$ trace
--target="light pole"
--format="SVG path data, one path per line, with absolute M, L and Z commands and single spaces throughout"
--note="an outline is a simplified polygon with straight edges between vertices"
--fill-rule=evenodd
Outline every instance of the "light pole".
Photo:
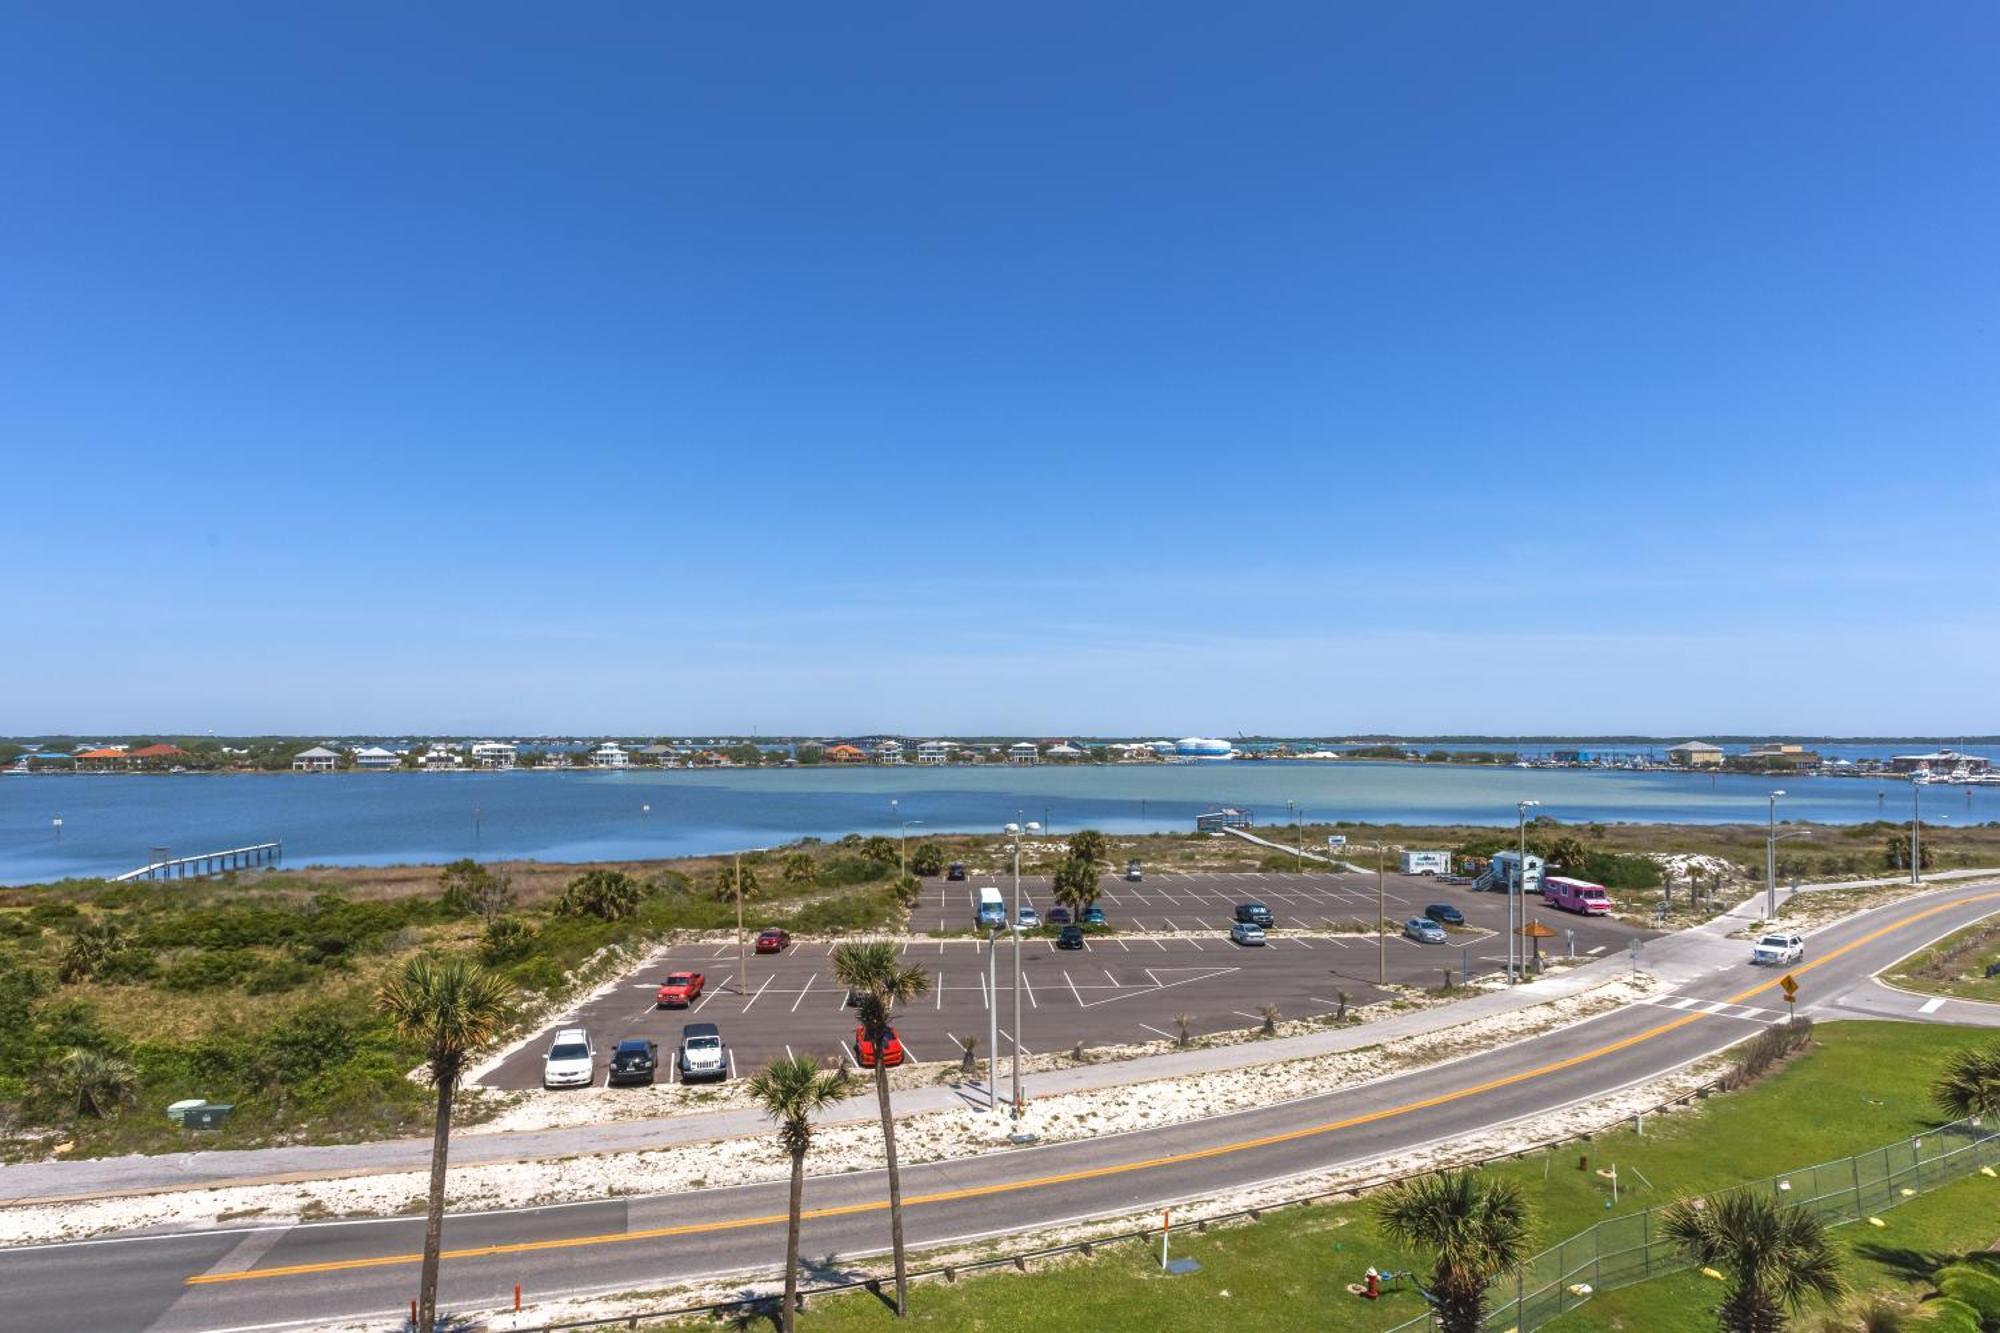
M 1910 884 L 1917 885 L 1921 883 L 1920 862 L 1920 796 L 1922 784 L 1918 779 L 1918 775 L 1913 773 L 1911 780 L 1913 799 L 1913 813 L 1910 848 Z
M 987 994 L 989 1013 L 989 1045 L 988 1070 L 989 1111 L 995 1113 L 999 1110 L 997 1099 L 997 1074 L 999 1055 L 998 1039 L 997 956 L 998 927 L 989 932 L 989 970 Z
M 1378 950 L 1378 985 L 1386 985 L 1386 941 L 1385 882 L 1386 844 L 1378 841 L 1378 919 L 1377 928 Z
M 1295 826 L 1295 870 L 1303 873 L 1302 815 L 1304 811 L 1292 801 L 1288 800 L 1287 806 Z
M 910 826 L 922 826 L 923 821 L 917 820 L 905 820 L 900 822 L 899 865 L 899 879 L 907 879 L 908 875 L 907 866 L 907 831 Z
M 1508 982 L 1510 986 L 1518 983 L 1517 940 L 1517 919 L 1521 906 L 1519 899 L 1526 889 L 1526 870 L 1525 815 L 1527 809 L 1537 807 L 1541 804 L 1538 800 L 1524 800 L 1517 803 L 1517 819 L 1519 838 L 1519 858 L 1515 874 L 1506 886 L 1508 897 L 1507 927 L 1508 931 Z
M 1014 898 L 1011 928 L 1013 937 L 1013 1043 L 1012 1076 L 1013 1118 L 1018 1119 L 1021 1113 L 1022 1100 L 1021 1077 L 1022 1073 L 1021 946 L 1022 929 L 1021 914 L 1020 844 L 1023 832 L 1040 833 L 1042 826 L 1033 822 L 1023 823 L 1016 822 L 1006 825 L 1004 831 L 1012 837 Z
M 1781 789 L 1769 793 L 1769 817 L 1767 829 L 1767 907 L 1766 920 L 1775 922 L 1777 915 L 1777 906 L 1776 902 L 1777 882 L 1775 859 L 1775 846 L 1777 838 L 1775 826 L 1775 801 L 1787 794 Z

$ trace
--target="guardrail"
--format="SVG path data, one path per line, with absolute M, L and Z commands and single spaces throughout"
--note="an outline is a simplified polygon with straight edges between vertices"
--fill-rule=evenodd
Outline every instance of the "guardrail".
M 1163 1228 L 1151 1226 L 1128 1232 L 911 1271 L 908 1276 L 913 1281 L 942 1278 L 949 1283 L 962 1276 L 1008 1268 L 1024 1271 L 1034 1261 L 1070 1256 L 1091 1257 L 1096 1251 L 1125 1243 L 1157 1244 Z M 699 1305 L 675 1307 L 615 1316 L 520 1326 L 523 1333 L 567 1333 L 572 1330 L 638 1328 L 643 1322 L 675 1318 L 751 1316 L 776 1309 L 782 1294 L 770 1293 Z M 1175 1230 L 1201 1232 L 1218 1225 L 1260 1219 L 1265 1213 L 1345 1199 L 1434 1172 L 1422 1171 L 1371 1178 L 1262 1205 L 1176 1221 Z M 1600 1130 L 1564 1135 L 1510 1151 L 1464 1162 L 1462 1166 L 1481 1166 L 1516 1159 L 1592 1138 Z M 860 1290 L 877 1291 L 892 1278 L 869 1274 L 800 1288 L 800 1299 Z M 1720 1081 L 1707 1083 L 1636 1114 L 1634 1119 L 1669 1111 L 1718 1092 Z M 1423 1327 L 1429 1316 L 1397 1326 L 1399 1330 Z

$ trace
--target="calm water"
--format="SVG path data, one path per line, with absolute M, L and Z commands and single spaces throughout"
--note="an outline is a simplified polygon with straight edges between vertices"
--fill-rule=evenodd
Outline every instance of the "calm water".
M 1198 812 L 1216 803 L 1251 807 L 1261 824 L 1284 824 L 1287 799 L 1299 803 L 1309 820 L 1506 824 L 1520 799 L 1538 799 L 1545 812 L 1567 822 L 1762 822 L 1772 778 L 1570 770 L 1526 770 L 1369 763 L 1240 762 L 1103 768 L 831 769 L 516 773 L 0 777 L 0 883 L 122 872 L 147 862 L 154 846 L 186 854 L 282 839 L 288 865 L 435 862 L 468 855 L 563 860 L 654 857 L 777 844 L 804 835 L 893 832 L 902 818 L 934 831 L 992 831 L 1022 812 L 1062 833 L 1085 825 L 1116 832 L 1187 830 Z M 1825 823 L 1908 817 L 1913 789 L 1902 781 L 1788 777 L 1781 816 Z M 1923 788 L 1924 817 L 1966 822 L 2000 821 L 2000 788 Z

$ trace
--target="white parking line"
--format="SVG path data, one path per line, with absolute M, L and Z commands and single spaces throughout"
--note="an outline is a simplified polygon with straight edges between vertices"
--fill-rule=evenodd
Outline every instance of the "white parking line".
M 1177 932 L 1179 931 L 1179 927 L 1169 919 L 1163 918 L 1168 929 Z
M 729 1048 L 727 1053 L 728 1059 L 729 1076 L 732 1081 L 737 1078 L 736 1067 L 733 1048 Z
M 714 991 L 706 991 L 700 1001 L 690 1010 L 690 1014 L 697 1013 L 716 995 L 721 993 L 720 988 Z
M 1121 985 L 1108 968 L 1101 969 L 1109 982 L 1114 987 Z
M 749 999 L 745 1004 L 743 1012 L 747 1013 L 749 1009 L 771 984 L 775 979 L 775 973 L 771 977 L 767 977 L 765 981 Z
M 1311 943 L 1303 939 L 1288 937 L 1289 942 L 1294 943 L 1309 950 L 1314 947 Z
M 1174 1039 L 1176 1034 L 1164 1031 L 1145 1023 L 1141 1022 L 1139 1026 L 1159 1035 L 1170 1039 Z
M 1074 981 L 1064 968 L 1063 976 L 1072 991 L 1073 996 L 1081 1008 L 1084 1004 Z
M 1198 925 L 1205 930 L 1211 930 L 1216 929 L 1211 924 L 1200 918 L 1195 918 Z
M 785 1048 L 787 1059 L 796 1059 L 793 1050 L 789 1044 L 785 1044 Z
M 1944 997 L 1937 997 L 1928 1001 L 1917 1010 L 1918 1014 L 1932 1014 L 1942 1007 L 1945 1002 Z
M 1038 1009 L 1039 1005 L 1036 997 L 1031 978 L 1025 971 L 1022 975 L 1022 980 L 1025 987 L 1032 1007 Z
M 1164 942 L 1156 938 L 1151 941 L 1162 951 L 1167 951 L 1167 947 Z
M 841 1049 L 848 1060 L 858 1071 L 861 1067 L 852 1050 L 844 1038 L 840 1042 Z

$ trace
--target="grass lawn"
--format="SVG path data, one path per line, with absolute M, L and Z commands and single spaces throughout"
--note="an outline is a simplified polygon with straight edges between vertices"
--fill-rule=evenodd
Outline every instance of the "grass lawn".
M 814 1302 L 799 1323 L 813 1333 L 910 1327 L 946 1329 L 1145 1330 L 1149 1333 L 1192 1333 L 1216 1328 L 1382 1330 L 1422 1313 L 1417 1295 L 1406 1291 L 1371 1306 L 1344 1292 L 1368 1266 L 1408 1270 L 1422 1261 L 1385 1243 L 1363 1201 L 1278 1211 L 1259 1222 L 1177 1234 L 1173 1253 L 1202 1263 L 1199 1274 L 1169 1278 L 1157 1272 L 1158 1247 L 1125 1243 L 1100 1251 L 1096 1258 L 1047 1263 L 1025 1275 L 1011 1273 L 912 1286 L 910 1319 L 899 1325 L 879 1299 L 856 1293 Z M 1927 1129 L 1938 1121 L 1928 1105 L 1927 1083 L 1953 1051 L 1997 1040 L 1991 1032 L 1922 1025 L 1844 1022 L 1821 1027 L 1815 1049 L 1749 1090 L 1708 1099 L 1698 1110 L 1597 1136 L 1594 1141 L 1492 1168 L 1523 1181 L 1535 1206 L 1538 1249 L 1610 1216 L 1645 1209 L 1683 1192 L 1705 1192 L 1837 1157 Z M 1888 1230 L 1843 1228 L 1842 1243 L 1882 1250 L 1854 1275 L 1864 1282 L 1895 1270 L 1894 1250 L 1953 1250 L 2000 1237 L 2000 1180 L 1979 1177 L 1892 1211 Z M 1627 1319 L 1625 1324 L 1565 1322 L 1565 1328 L 1679 1328 L 1665 1320 L 1668 1305 L 1697 1320 L 1714 1284 L 1676 1277 L 1601 1298 L 1571 1319 Z M 1595 1169 L 1616 1163 L 1624 1186 L 1618 1206 L 1607 1207 L 1611 1188 Z M 1662 1302 L 1659 1319 L 1639 1290 Z
M 1986 969 L 2000 963 L 2000 917 L 1990 917 L 1952 935 L 1906 960 L 1885 977 L 1898 986 L 1951 997 L 2000 1003 L 2000 975 L 1988 976 Z

